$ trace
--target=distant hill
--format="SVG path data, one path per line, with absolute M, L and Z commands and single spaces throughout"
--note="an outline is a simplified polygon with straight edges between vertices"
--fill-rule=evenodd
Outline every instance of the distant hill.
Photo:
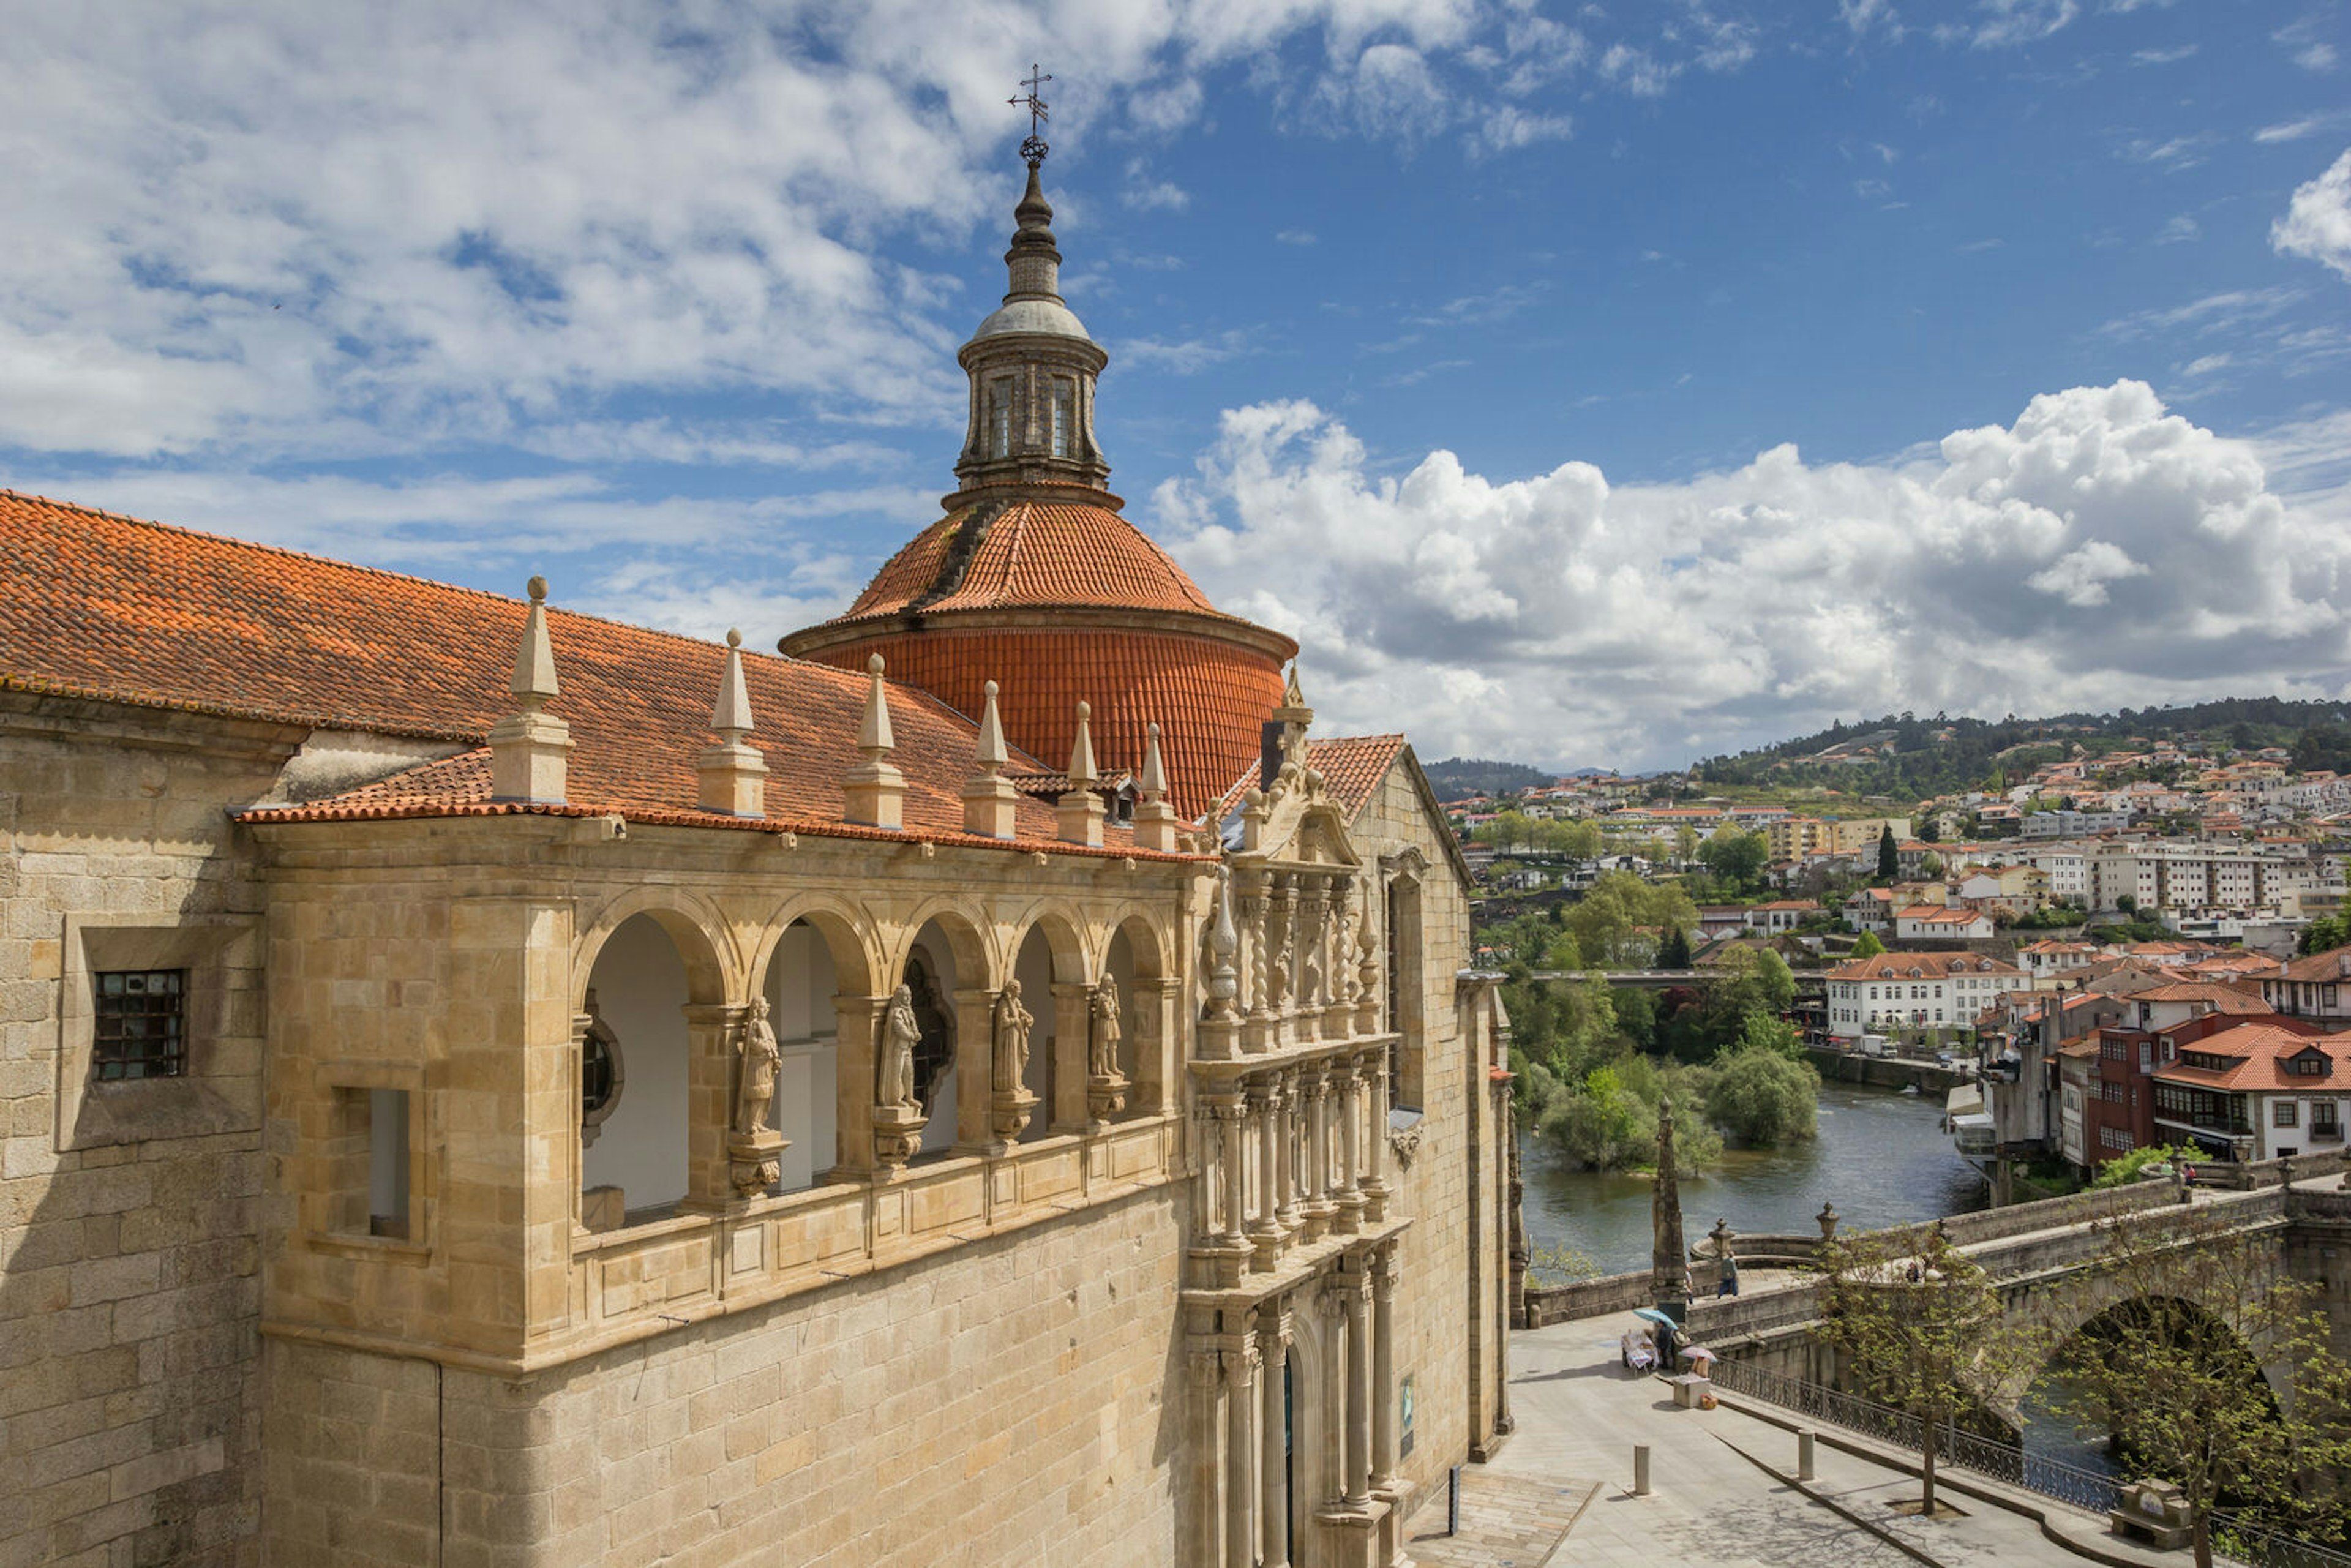
M 1479 758 L 1456 758 L 1423 766 L 1439 800 L 1452 800 L 1473 794 L 1511 793 L 1552 784 L 1556 776 L 1522 764 Z
M 1692 779 L 1711 787 L 1825 785 L 1850 791 L 1913 799 L 1974 788 L 1998 774 L 2014 780 L 2046 761 L 2131 751 L 2159 739 L 2245 751 L 2274 747 L 2292 750 L 2299 766 L 2332 768 L 2351 753 L 2351 704 L 2258 697 L 2224 699 L 2182 706 L 2066 714 L 2028 720 L 2011 714 L 1996 721 L 1907 712 L 1829 729 L 1730 756 L 1711 757 L 1693 767 Z

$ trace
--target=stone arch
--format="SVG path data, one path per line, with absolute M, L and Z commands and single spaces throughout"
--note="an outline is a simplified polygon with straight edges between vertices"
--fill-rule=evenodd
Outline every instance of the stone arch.
M 911 987 L 922 1035 L 915 1052 L 915 1092 L 926 1115 L 917 1155 L 938 1154 L 960 1145 L 969 1147 L 987 1141 L 990 1006 L 996 961 L 986 930 L 966 902 L 937 898 L 924 904 L 900 927 L 888 982 L 893 992 L 901 983 Z
M 1039 1101 L 1022 1141 L 1081 1130 L 1088 1118 L 1085 1099 L 1087 991 L 1093 977 L 1083 936 L 1085 925 L 1074 912 L 1056 903 L 1031 909 L 1008 945 L 1007 977 L 1020 980 L 1024 1004 L 1033 1016 L 1029 1066 L 1024 1085 Z
M 864 909 L 826 894 L 801 894 L 787 900 L 770 917 L 756 943 L 748 972 L 764 977 L 786 932 L 795 924 L 806 924 L 822 938 L 831 960 L 838 987 L 845 993 L 872 994 L 883 971 L 879 934 Z
M 711 902 L 687 890 L 664 886 L 636 886 L 607 901 L 580 928 L 572 946 L 570 1002 L 574 1013 L 584 1011 L 589 979 L 597 958 L 616 931 L 632 918 L 643 915 L 665 932 L 684 966 L 690 999 L 695 1005 L 719 1005 L 738 995 L 745 971 L 730 924 Z
M 840 1164 L 841 1040 L 836 997 L 864 997 L 872 992 L 876 943 L 862 910 L 822 895 L 807 895 L 786 902 L 761 935 L 753 972 L 758 977 L 756 994 L 768 1000 L 779 1056 L 767 1124 L 786 1140 L 771 1194 L 812 1187 Z
M 663 1214 L 695 1193 L 695 1061 L 737 988 L 734 946 L 715 909 L 677 890 L 638 889 L 606 904 L 575 946 L 575 1015 L 588 1020 L 567 1065 L 574 1075 L 582 1221 L 594 1229 L 607 1229 Z M 601 1083 L 611 1097 L 590 1114 L 584 1095 Z
M 1171 1107 L 1174 1099 L 1167 1092 L 1172 1070 L 1165 1047 L 1173 1024 L 1176 995 L 1168 944 L 1155 922 L 1140 910 L 1128 910 L 1106 930 L 1100 956 L 1099 973 L 1113 981 L 1118 991 L 1121 1034 L 1117 1068 L 1130 1086 L 1126 1095 L 1126 1114 L 1155 1114 Z
M 2027 1309 L 2048 1335 L 2053 1347 L 2091 1330 L 2103 1320 L 2126 1318 L 2131 1309 L 2160 1301 L 2182 1309 L 2231 1341 L 2274 1398 L 2283 1400 L 2292 1396 L 2290 1370 L 2273 1364 L 2265 1346 L 2247 1342 L 2235 1327 L 2195 1302 L 2175 1296 L 2154 1297 L 2090 1272 L 2056 1285 L 2036 1285 L 2024 1291 Z M 1998 1408 L 2014 1410 L 2055 1362 L 2055 1349 L 2036 1364 L 2018 1370 L 1996 1391 Z

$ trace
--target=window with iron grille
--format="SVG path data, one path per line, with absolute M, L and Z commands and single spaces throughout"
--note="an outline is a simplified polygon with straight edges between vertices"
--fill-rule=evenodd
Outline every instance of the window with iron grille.
M 185 1072 L 185 969 L 166 970 L 99 972 L 95 975 L 96 997 L 92 1076 L 100 1082 L 180 1076 Z

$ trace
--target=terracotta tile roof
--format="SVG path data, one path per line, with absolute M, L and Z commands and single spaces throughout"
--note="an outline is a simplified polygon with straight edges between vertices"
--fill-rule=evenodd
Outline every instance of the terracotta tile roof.
M 2273 977 L 2294 982 L 2331 982 L 2351 977 L 2351 946 L 2344 946 L 2296 958 L 2285 964 L 2283 974 Z
M 1196 820 L 1212 807 L 1223 784 L 1259 754 L 1262 724 L 1283 696 L 1282 667 L 1271 655 L 1204 636 L 1123 627 L 1107 619 L 1094 626 L 1008 628 L 927 622 L 919 630 L 875 629 L 874 635 L 816 652 L 810 658 L 862 670 L 870 652 L 884 655 L 892 677 L 932 693 L 956 711 L 975 716 L 983 708 L 985 682 L 999 683 L 999 713 L 1008 738 L 1050 768 L 1066 768 L 1074 734 L 1076 702 L 1091 705 L 1090 730 L 1100 768 L 1141 770 L 1149 723 L 1158 722 L 1172 803 L 1186 818 Z
M 1204 593 L 1167 554 L 1114 510 L 1098 505 L 1025 501 L 968 505 L 926 528 L 886 563 L 837 623 L 914 609 L 927 612 L 1028 606 L 1089 605 L 1220 614 Z
M 2205 982 L 2176 982 L 2134 992 L 2130 999 L 2147 1002 L 2205 1003 L 2218 1013 L 2249 1016 L 2274 1014 L 2275 1009 L 2259 998 L 2227 986 Z
M 2218 1070 L 2187 1066 L 2184 1061 L 2160 1067 L 2154 1075 L 2157 1081 L 2195 1087 L 2236 1090 L 2303 1090 L 2341 1094 L 2351 1082 L 2345 1067 L 2351 1059 L 2351 1043 L 2339 1037 L 2314 1037 L 2287 1024 L 2243 1024 L 2180 1047 L 2183 1053 L 2236 1059 L 2232 1066 Z M 2285 1070 L 2286 1060 L 2314 1051 L 2328 1059 L 2329 1071 L 2321 1075 L 2293 1074 Z
M 1322 774 L 1326 788 L 1350 821 L 1360 813 L 1401 752 L 1406 738 L 1399 733 L 1367 737 L 1308 738 L 1307 766 Z M 1214 821 L 1222 822 L 1240 808 L 1245 792 L 1259 784 L 1262 759 L 1254 758 L 1225 790 L 1214 809 Z
M 526 609 L 516 600 L 0 491 L 0 685 L 146 705 L 475 743 L 515 706 L 507 687 Z M 562 692 L 547 707 L 572 727 L 568 811 L 741 826 L 695 810 L 695 755 L 713 739 L 706 724 L 724 656 L 718 645 L 549 608 L 549 628 Z M 866 836 L 843 823 L 839 776 L 852 764 L 866 683 L 862 674 L 746 653 L 745 675 L 768 768 L 768 826 L 821 834 Z M 961 839 L 960 786 L 971 769 L 973 726 L 926 693 L 894 685 L 890 695 L 908 836 Z M 528 810 L 490 803 L 486 752 L 476 749 L 324 801 L 251 814 L 254 820 L 308 821 Z M 1020 846 L 1061 850 L 1050 807 L 1025 798 L 1016 807 Z M 1131 832 L 1113 827 L 1104 837 L 1114 853 L 1133 853 Z
M 1956 973 L 1987 974 L 2003 977 L 2019 977 L 2022 972 L 2011 965 L 1966 952 L 1885 953 L 1836 967 L 1828 972 L 1828 979 L 1853 981 L 1903 980 L 1917 978 L 1942 978 Z M 1915 967 L 1921 972 L 1917 976 L 1910 972 Z

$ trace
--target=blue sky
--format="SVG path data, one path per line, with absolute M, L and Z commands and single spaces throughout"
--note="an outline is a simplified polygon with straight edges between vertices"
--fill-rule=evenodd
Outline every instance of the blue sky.
M 2344 5 L 2004 0 L 1983 4 L 1571 6 L 1460 0 L 1120 0 L 958 6 L 866 5 L 211 5 L 23 8 L 1 36 L 0 152 L 22 181 L 0 248 L 0 484 L 507 591 L 541 570 L 565 603 L 709 636 L 738 623 L 758 642 L 836 610 L 949 489 L 963 401 L 952 350 L 997 298 L 1025 118 L 1003 102 L 1032 57 L 1055 74 L 1048 172 L 1071 301 L 1112 353 L 1100 431 L 1130 511 L 1227 605 L 1301 636 L 1308 688 L 1335 728 L 1408 727 L 1424 752 L 1652 767 L 1900 707 L 1998 714 L 2253 692 L 2351 696 L 2351 30 Z

